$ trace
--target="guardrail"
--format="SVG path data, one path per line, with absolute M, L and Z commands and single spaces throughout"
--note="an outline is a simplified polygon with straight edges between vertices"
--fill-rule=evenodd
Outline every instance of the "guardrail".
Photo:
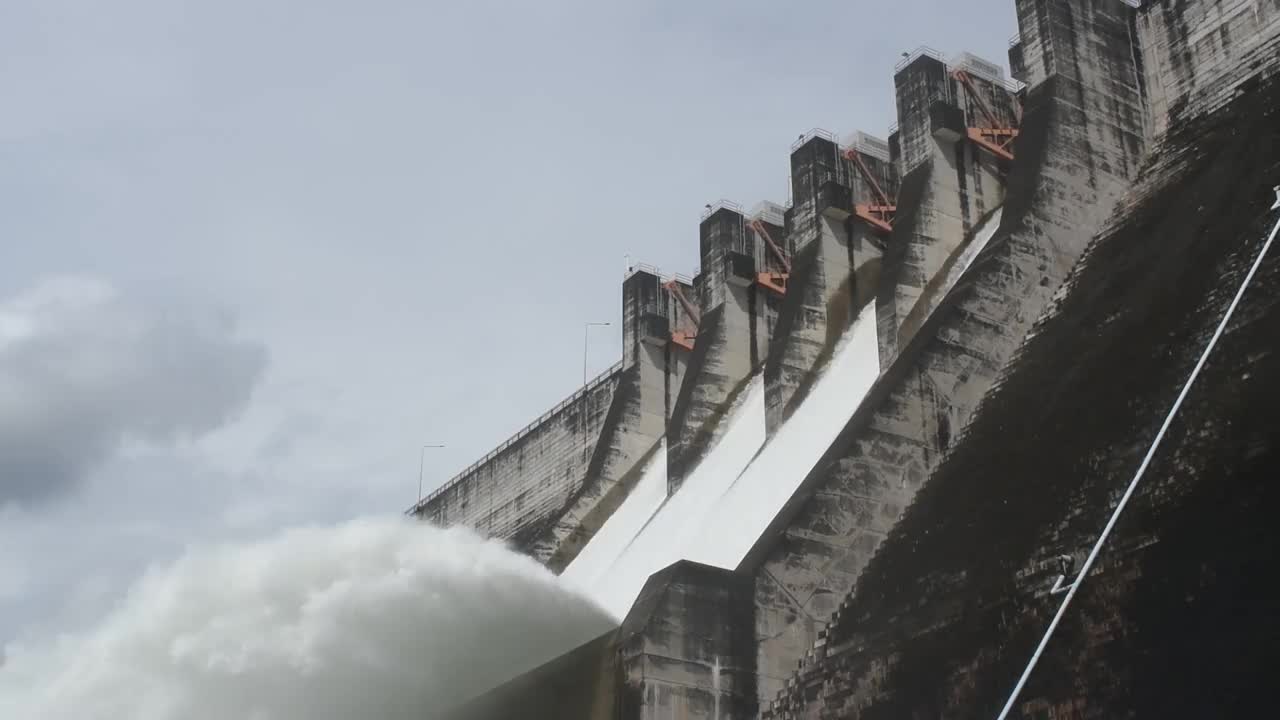
M 790 149 L 793 152 L 815 137 L 819 137 L 830 141 L 838 146 L 840 144 L 839 140 L 834 133 L 820 128 L 814 128 L 803 134 L 795 141 L 791 144 Z
M 661 278 L 662 274 L 661 270 L 657 267 L 646 263 L 633 263 L 628 269 L 626 276 L 628 278 L 638 272 L 647 272 Z
M 665 282 L 673 279 L 678 281 L 685 285 L 693 285 L 693 280 L 692 276 L 677 272 L 675 273 L 667 273 L 656 266 L 645 263 L 633 263 L 628 269 L 627 278 L 641 271 L 647 272 L 658 277 L 660 282 Z
M 464 480 L 477 469 L 488 462 L 526 436 L 535 428 L 600 385 L 622 369 L 623 362 L 619 361 L 591 380 L 570 396 L 530 423 L 478 460 L 467 467 L 413 506 L 406 514 L 413 515 L 421 511 L 433 500 L 446 492 Z
M 713 214 L 722 209 L 729 209 L 741 215 L 743 214 L 743 208 L 740 204 L 730 200 L 722 198 L 714 203 L 707 205 L 704 209 L 700 217 L 700 221 L 704 221 Z
M 933 48 L 926 46 L 920 46 L 899 61 L 894 66 L 894 70 L 895 74 L 923 55 L 926 55 L 940 61 L 944 64 L 947 64 L 947 58 L 940 52 Z

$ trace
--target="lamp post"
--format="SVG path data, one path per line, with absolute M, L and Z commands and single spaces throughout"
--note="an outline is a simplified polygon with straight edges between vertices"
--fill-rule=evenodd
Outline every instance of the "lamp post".
M 588 365 L 588 347 L 589 331 L 592 326 L 611 326 L 610 322 L 589 322 L 584 324 L 584 347 L 583 370 L 583 385 L 587 385 L 588 375 L 587 371 Z
M 422 500 L 423 474 L 425 459 L 425 450 L 429 448 L 442 448 L 446 446 L 443 444 L 426 444 L 421 448 L 420 455 L 420 463 L 418 489 L 418 503 L 420 504 Z

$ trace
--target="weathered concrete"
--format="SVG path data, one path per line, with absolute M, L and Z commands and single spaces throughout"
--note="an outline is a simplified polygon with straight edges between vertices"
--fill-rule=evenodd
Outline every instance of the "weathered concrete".
M 788 215 L 788 237 L 794 249 L 787 293 L 780 306 L 778 322 L 765 366 L 767 432 L 773 433 L 796 407 L 832 355 L 838 341 L 877 286 L 883 241 L 871 226 L 854 218 L 853 208 L 856 203 L 876 204 L 880 202 L 870 184 L 830 136 L 815 133 L 793 146 L 791 169 L 793 203 Z M 861 157 L 883 192 L 891 198 L 897 194 L 897 175 L 887 156 L 863 148 Z
M 888 365 L 919 327 L 906 321 L 910 317 L 925 318 L 937 305 L 943 293 L 925 293 L 926 288 L 980 220 L 1002 203 L 1008 163 L 979 148 L 966 137 L 967 128 L 992 126 L 975 100 L 951 74 L 956 69 L 927 52 L 920 52 L 900 66 L 895 75 L 903 180 L 894 228 L 885 251 L 878 290 L 877 309 L 882 365 Z M 974 89 L 1002 126 L 1016 125 L 1015 98 L 1000 77 L 969 73 Z
M 411 511 L 420 517 L 439 525 L 465 525 L 495 538 L 508 539 L 559 516 L 571 498 L 583 485 L 592 456 L 625 373 L 619 365 L 593 381 L 545 415 L 506 441 L 489 455 L 452 479 Z
M 899 352 L 836 441 L 740 567 L 756 573 L 758 660 L 762 697 L 771 698 L 812 645 L 839 598 L 845 594 L 968 419 L 1037 316 L 1125 190 L 1141 154 L 1143 131 L 1137 89 L 1123 80 L 1133 77 L 1132 51 L 1122 4 L 1098 2 L 1020 2 L 1018 16 L 1025 35 L 1035 33 L 1031 65 L 1047 54 L 1075 59 L 1030 90 L 1000 228 L 980 255 Z M 910 174 L 903 182 L 905 196 L 911 183 Z
M 1277 71 L 1276 57 L 1280 55 L 1280 1 L 1268 0 L 1158 0 L 1147 2 L 1137 16 L 1136 25 L 1142 49 L 1142 57 L 1153 135 L 1163 134 L 1172 124 L 1206 114 L 1231 99 L 1246 83 L 1253 84 Z
M 700 227 L 701 272 L 699 276 L 701 315 L 697 336 L 667 429 L 668 485 L 673 493 L 722 432 L 721 421 L 764 358 L 780 301 L 775 294 L 755 283 L 763 241 L 747 228 L 748 219 L 733 206 L 724 205 L 714 208 L 703 220 Z M 776 238 L 783 237 L 784 228 L 770 225 L 767 231 Z
M 1207 118 L 1179 118 L 1122 215 L 1092 244 L 1048 318 L 1043 320 L 955 447 L 885 542 L 804 666 L 766 717 L 995 717 L 1063 598 L 1050 595 L 1060 553 L 1074 557 L 1077 569 L 1096 539 L 1279 214 L 1269 211 L 1280 166 L 1280 82 L 1275 77 L 1250 88 Z M 1245 717 L 1269 715 L 1273 700 L 1272 670 L 1280 659 L 1273 562 L 1280 545 L 1272 515 L 1280 494 L 1274 475 L 1280 455 L 1280 355 L 1273 346 L 1280 329 L 1280 257 L 1273 248 L 1162 444 L 1140 487 L 1015 707 L 1014 717 Z
M 753 607 L 750 578 L 725 570 L 682 560 L 651 577 L 619 630 L 621 684 L 618 720 L 730 720 L 756 717 L 754 650 L 750 639 Z

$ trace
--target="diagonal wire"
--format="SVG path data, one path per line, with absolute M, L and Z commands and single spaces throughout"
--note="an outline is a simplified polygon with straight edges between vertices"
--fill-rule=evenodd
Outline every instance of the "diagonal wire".
M 1154 455 L 1181 406 L 1236 309 L 1247 288 L 1252 281 L 1280 228 L 1280 219 L 1278 219 L 1213 335 L 1169 412 L 1140 466 L 1099 537 L 1054 617 L 1020 678 L 999 715 L 997 720 L 1005 720 L 1015 703 L 1078 590 L 1083 583 L 1101 550 L 1153 459 Z M 1277 207 L 1280 207 L 1280 189 L 1278 195 Z

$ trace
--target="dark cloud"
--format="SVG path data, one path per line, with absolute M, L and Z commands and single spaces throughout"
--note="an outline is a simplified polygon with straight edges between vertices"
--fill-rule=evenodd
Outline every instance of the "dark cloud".
M 0 304 L 0 503 L 38 504 L 73 489 L 88 470 L 111 456 L 125 443 L 170 444 L 211 431 L 241 413 L 266 366 L 266 351 L 261 345 L 236 338 L 230 321 L 184 308 L 132 304 L 106 284 L 85 278 L 59 278 L 44 282 Z

